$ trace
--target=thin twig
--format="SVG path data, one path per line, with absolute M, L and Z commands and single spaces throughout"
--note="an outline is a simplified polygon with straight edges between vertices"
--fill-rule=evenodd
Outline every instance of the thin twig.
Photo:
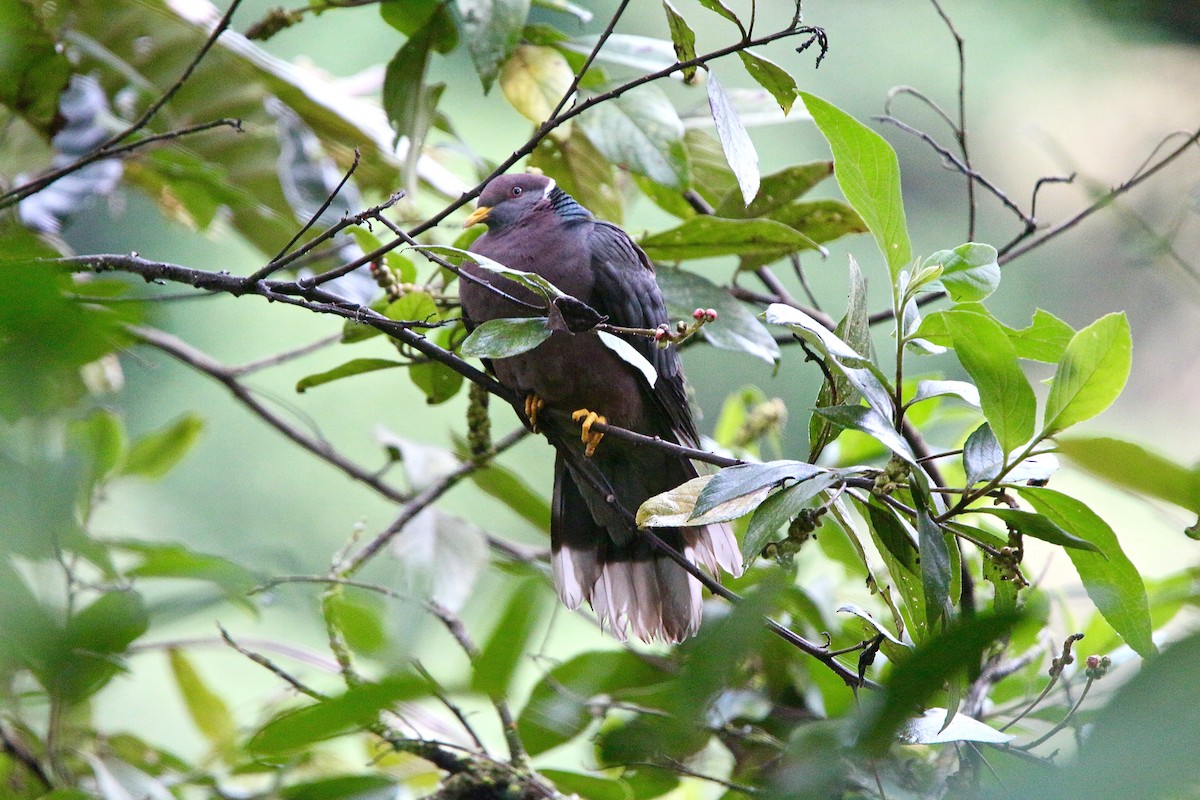
M 246 649 L 235 641 L 224 627 L 218 623 L 217 626 L 222 638 L 226 644 L 237 652 L 266 669 L 291 686 L 299 692 L 317 700 L 326 700 L 329 696 L 312 689 L 262 655 Z
M 305 345 L 243 364 L 226 368 L 229 375 L 235 377 L 239 377 L 271 367 L 277 366 L 316 352 L 341 341 L 342 337 L 341 332 L 327 336 Z
M 965 98 L 966 88 L 965 42 L 944 10 L 938 0 L 930 0 L 955 41 L 958 57 L 958 122 L 953 127 L 962 155 L 965 168 L 964 172 L 967 182 L 968 210 L 968 241 L 974 241 L 975 237 L 977 209 L 975 193 L 975 178 L 969 153 Z
M 321 217 L 328 209 L 334 200 L 340 193 L 355 172 L 360 162 L 361 154 L 360 150 L 356 147 L 353 152 L 353 161 L 335 188 L 329 193 L 321 204 L 305 223 L 271 261 L 271 263 L 276 263 L 286 255 L 292 247 Z

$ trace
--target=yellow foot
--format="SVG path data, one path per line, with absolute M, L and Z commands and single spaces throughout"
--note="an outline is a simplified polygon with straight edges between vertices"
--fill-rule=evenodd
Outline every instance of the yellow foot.
M 596 423 L 607 424 L 606 418 L 584 408 L 574 411 L 571 418 L 577 422 L 581 422 L 582 428 L 581 440 L 586 444 L 585 455 L 591 457 L 604 434 L 592 431 L 592 425 Z
M 537 418 L 540 411 L 544 406 L 544 400 L 540 397 L 534 394 L 529 394 L 525 400 L 525 414 L 530 424 L 531 429 L 534 433 L 538 432 Z

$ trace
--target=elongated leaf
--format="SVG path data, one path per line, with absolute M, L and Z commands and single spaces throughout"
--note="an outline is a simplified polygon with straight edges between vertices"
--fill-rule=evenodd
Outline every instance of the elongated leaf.
M 630 91 L 611 101 L 601 103 L 578 117 L 579 125 L 595 147 L 614 164 L 672 188 L 684 189 L 688 182 L 688 161 L 683 142 L 684 130 L 674 106 L 660 89 L 650 84 Z
M 999 326 L 984 316 L 956 311 L 938 312 L 943 318 L 959 360 L 979 389 L 981 408 L 997 439 L 1007 454 L 1033 437 L 1036 416 L 1036 400 L 1032 389 L 1019 366 L 1015 349 Z
M 172 648 L 168 653 L 172 673 L 192 721 L 214 748 L 221 749 L 233 743 L 238 728 L 227 705 L 206 683 L 190 661 L 182 651 Z
M 852 428 L 873 437 L 910 463 L 916 465 L 917 459 L 910 446 L 888 421 L 875 410 L 867 407 L 842 405 L 815 409 L 816 413 L 844 428 Z
M 532 317 L 528 318 L 496 319 L 487 321 L 470 333 L 461 345 L 461 355 L 482 358 L 502 358 L 517 355 L 533 349 L 551 336 L 552 332 L 547 326 L 547 317 Z
M 1043 515 L 1016 509 L 992 508 L 969 509 L 974 513 L 982 513 L 997 517 L 1022 534 L 1067 548 L 1076 548 L 1100 553 L 1100 547 L 1093 542 L 1074 535 L 1063 529 Z
M 1101 437 L 1072 437 L 1057 440 L 1059 451 L 1085 470 L 1116 485 L 1128 488 L 1138 493 L 1153 496 L 1200 514 L 1200 468 L 1189 469 L 1131 442 Z
M 714 475 L 697 498 L 694 514 L 699 516 L 728 501 L 757 491 L 763 488 L 771 488 L 785 480 L 805 480 L 826 471 L 822 468 L 801 461 L 782 460 L 758 464 L 745 464 L 726 467 Z
M 901 661 L 892 672 L 883 691 L 872 697 L 860 719 L 858 744 L 869 753 L 882 754 L 888 749 L 896 735 L 903 731 L 911 714 L 926 703 L 952 677 L 979 663 L 980 657 L 993 643 L 1008 635 L 1021 617 L 1013 613 L 964 617 L 920 646 L 910 657 Z
M 739 29 L 742 29 L 742 24 L 736 15 L 720 0 L 699 0 L 700 4 L 706 8 L 716 13 L 737 25 Z
M 252 571 L 223 557 L 195 551 L 178 544 L 121 540 L 112 543 L 110 547 L 139 556 L 141 561 L 124 571 L 131 577 L 150 578 L 184 578 L 209 582 L 220 588 L 230 600 L 245 603 L 245 594 L 261 583 L 259 576 Z
M 149 629 L 149 614 L 144 600 L 139 592 L 131 590 L 104 593 L 68 620 L 55 660 L 50 666 L 47 690 L 55 697 L 70 704 L 78 703 L 96 693 L 121 670 L 119 658 L 126 653 L 130 645 Z
M 192 414 L 185 414 L 163 429 L 143 436 L 133 443 L 123 464 L 119 470 L 119 475 L 158 478 L 165 474 L 181 460 L 198 440 L 204 424 L 202 419 Z
M 898 160 L 893 149 L 883 138 L 832 104 L 806 92 L 801 92 L 805 105 L 833 151 L 835 175 L 846 198 L 867 224 L 888 264 L 893 280 L 912 258 L 902 198 Z
M 694 516 L 697 499 L 713 476 L 707 475 L 692 479 L 677 487 L 649 498 L 638 508 L 636 520 L 639 527 L 665 527 L 698 526 L 735 519 L 754 511 L 770 491 L 769 485 L 719 505 L 702 515 Z
M 570 87 L 574 74 L 566 60 L 556 49 L 543 46 L 519 45 L 505 62 L 498 78 L 502 92 L 517 111 L 534 123 L 539 125 L 548 119 L 559 101 Z
M 849 260 L 849 287 L 846 313 L 833 332 L 853 350 L 871 359 L 872 349 L 868 311 L 866 305 L 866 284 L 856 260 L 851 256 Z M 824 380 L 816 398 L 815 408 L 856 404 L 860 398 L 860 394 L 843 371 L 836 371 Z M 809 430 L 810 450 L 809 461 L 815 461 L 825 447 L 838 435 L 839 427 L 825 417 L 815 414 L 810 417 Z
M 409 38 L 423 29 L 432 26 L 434 33 L 432 40 L 434 49 L 441 53 L 448 53 L 458 45 L 458 29 L 447 5 L 443 0 L 382 0 L 379 4 L 381 18 Z
M 376 683 L 365 683 L 350 689 L 343 694 L 282 714 L 257 731 L 246 744 L 246 751 L 260 755 L 283 754 L 326 739 L 363 729 L 373 723 L 380 712 L 399 702 L 418 698 L 428 694 L 429 686 L 424 680 L 408 675 L 396 675 Z
M 919 538 L 920 568 L 925 598 L 926 615 L 929 628 L 933 629 L 939 620 L 948 616 L 947 612 L 951 601 L 950 589 L 954 571 L 959 565 L 952 563 L 950 548 L 947 543 L 947 534 L 932 520 L 926 507 L 919 501 L 917 511 L 917 527 Z
M 485 91 L 489 91 L 499 71 L 501 64 L 518 43 L 529 12 L 529 0 L 455 0 L 463 34 Z
M 971 242 L 950 250 L 938 251 L 925 260 L 924 266 L 937 265 L 943 269 L 939 282 L 955 302 L 977 302 L 992 294 L 1000 283 L 1000 268 L 997 262 L 997 251 L 993 246 Z
M 631 796 L 631 787 L 623 780 L 556 769 L 543 769 L 538 772 L 552 782 L 559 791 L 590 800 L 628 800 Z
M 517 473 L 495 462 L 482 469 L 471 471 L 471 479 L 480 489 L 504 503 L 515 512 L 540 530 L 549 531 L 551 512 L 550 503 L 536 491 Z
M 918 382 L 917 389 L 909 403 L 911 405 L 933 397 L 950 395 L 957 396 L 976 408 L 980 407 L 979 391 L 973 384 L 964 381 L 948 380 L 923 380 Z
M 1137 569 L 1124 553 L 1111 527 L 1081 501 L 1050 489 L 1030 487 L 1019 489 L 1021 496 L 1050 521 L 1064 530 L 1097 546 L 1098 553 L 1069 547 L 1066 551 L 1079 575 L 1090 598 L 1107 621 L 1134 651 L 1147 658 L 1156 653 L 1157 649 L 1151 637 L 1152 629 L 1145 586 Z
M 652 260 L 675 261 L 731 255 L 754 255 L 774 259 L 805 248 L 810 240 L 785 224 L 766 219 L 726 219 L 709 216 L 696 216 L 673 229 L 648 236 L 638 242 Z
M 711 69 L 706 83 L 711 114 L 727 160 L 738 181 L 744 204 L 748 206 L 758 193 L 761 180 L 758 155 L 728 96 L 715 73 Z
M 768 91 L 779 105 L 784 114 L 789 114 L 799 92 L 795 79 L 784 69 L 768 59 L 749 50 L 740 50 L 738 54 L 748 74 L 761 86 Z
M 680 62 L 685 62 L 696 58 L 695 39 L 695 34 L 684 18 L 678 12 L 669 0 L 663 0 L 663 5 L 667 18 L 676 58 Z M 693 83 L 698 68 L 694 65 L 683 69 L 684 82 Z
M 741 544 L 741 551 L 744 565 L 748 565 L 772 539 L 781 527 L 791 522 L 810 502 L 819 493 L 837 482 L 837 477 L 834 473 L 823 472 L 787 487 L 771 495 L 755 510 Z
M 867 225 L 853 208 L 838 200 L 813 200 L 793 203 L 770 212 L 766 218 L 787 225 L 805 238 L 804 250 L 816 250 L 826 255 L 823 243 L 851 234 L 868 232 Z M 740 269 L 755 269 L 776 259 L 774 255 L 747 254 L 742 257 Z
M 359 358 L 347 362 L 327 371 L 307 376 L 296 383 L 296 391 L 302 393 L 311 388 L 356 375 L 382 370 L 407 366 L 404 362 L 378 358 Z
M 534 631 L 540 611 L 540 594 L 532 583 L 525 583 L 515 590 L 505 611 L 489 639 L 473 662 L 472 689 L 494 697 L 504 697 L 530 638 Z
M 781 357 L 778 344 L 752 311 L 746 305 L 732 297 L 729 292 L 696 273 L 674 267 L 664 266 L 656 268 L 656 277 L 672 318 L 688 318 L 695 308 L 712 308 L 718 312 L 718 321 L 703 326 L 701 334 L 709 343 L 718 348 L 748 353 L 772 365 Z
M 663 39 L 638 35 L 616 33 L 606 39 L 603 47 L 596 59 L 646 72 L 652 72 L 667 68 L 677 63 L 672 42 Z M 596 34 L 575 38 L 561 43 L 562 47 L 585 56 L 591 53 L 595 46 L 597 39 Z
M 1047 434 L 1056 433 L 1099 414 L 1117 398 L 1127 381 L 1131 367 L 1132 341 L 1128 321 L 1123 313 L 1112 313 L 1076 333 L 1058 365 L 1046 404 L 1044 428 Z
M 715 216 L 728 218 L 748 218 L 761 217 L 788 205 L 806 193 L 818 183 L 833 174 L 833 163 L 829 161 L 817 161 L 792 166 L 762 178 L 758 194 L 750 204 L 746 205 L 739 192 L 729 192 L 716 207 Z

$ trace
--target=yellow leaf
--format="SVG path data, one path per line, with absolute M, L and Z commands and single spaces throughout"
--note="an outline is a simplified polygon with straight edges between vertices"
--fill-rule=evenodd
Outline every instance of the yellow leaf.
M 542 46 L 520 45 L 503 66 L 499 79 L 502 92 L 518 112 L 536 124 L 540 124 L 549 118 L 559 101 L 570 87 L 573 77 L 573 72 L 564 57 L 555 49 Z

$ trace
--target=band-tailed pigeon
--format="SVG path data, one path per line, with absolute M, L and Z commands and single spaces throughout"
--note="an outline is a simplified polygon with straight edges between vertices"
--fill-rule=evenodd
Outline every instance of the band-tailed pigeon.
M 541 406 L 572 413 L 583 422 L 588 457 L 608 481 L 619 504 L 632 513 L 650 497 L 698 476 L 692 461 L 653 447 L 612 440 L 597 450 L 598 434 L 589 430 L 595 419 L 694 448 L 699 440 L 685 394 L 681 362 L 673 347 L 661 348 L 645 336 L 623 336 L 659 373 L 653 387 L 644 375 L 605 345 L 594 330 L 581 333 L 556 331 L 538 347 L 516 356 L 492 360 L 489 367 L 501 383 L 527 397 L 526 414 L 534 426 Z M 464 226 L 484 222 L 489 229 L 473 243 L 470 250 L 513 269 L 536 273 L 606 317 L 611 325 L 652 329 L 669 320 L 650 260 L 620 227 L 596 219 L 549 178 L 536 174 L 513 174 L 490 181 Z M 606 502 L 560 450 L 556 458 L 551 531 L 553 569 L 559 597 L 572 610 L 585 599 L 620 640 L 628 625 L 640 639 L 676 642 L 696 632 L 701 618 L 701 585 L 637 531 L 629 515 L 623 519 L 606 512 Z M 545 314 L 507 299 L 478 282 L 492 285 L 518 300 L 536 305 L 535 294 L 472 263 L 463 268 L 480 282 L 463 280 L 460 291 L 464 317 L 471 328 L 492 319 Z M 726 524 L 658 530 L 661 538 L 717 575 L 719 567 L 737 576 L 742 570 L 737 542 Z

